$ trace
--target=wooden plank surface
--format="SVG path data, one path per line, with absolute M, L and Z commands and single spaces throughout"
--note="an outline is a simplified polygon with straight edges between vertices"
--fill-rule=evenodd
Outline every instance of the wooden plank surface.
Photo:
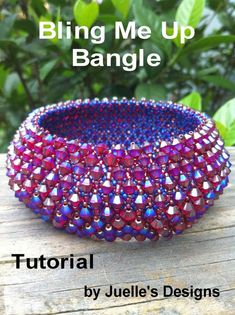
M 130 315 L 141 314 L 185 315 L 214 314 L 224 315 L 235 314 L 235 174 L 233 170 L 230 176 L 230 183 L 222 196 L 199 222 L 183 234 L 170 241 L 148 242 L 141 243 L 135 242 L 116 242 L 112 243 L 83 240 L 55 229 L 49 224 L 38 218 L 16 199 L 8 187 L 5 172 L 5 155 L 0 155 L 0 285 L 0 314 L 12 315 L 78 314 L 90 315 L 105 314 L 126 314 Z M 29 257 L 38 257 L 42 254 L 47 257 L 66 257 L 72 254 L 77 257 L 88 257 L 90 253 L 94 253 L 94 270 L 63 269 L 29 270 L 24 265 L 20 270 L 16 269 L 11 253 L 22 253 Z M 220 294 L 219 298 L 211 297 L 203 298 L 198 301 L 193 298 L 162 298 L 161 289 L 163 284 L 181 288 L 193 286 L 195 288 L 219 288 Z M 111 284 L 119 288 L 128 288 L 132 285 L 157 287 L 160 292 L 159 297 L 135 298 L 108 298 L 103 295 Z M 84 298 L 84 285 L 94 288 L 101 288 L 100 297 L 95 301 L 91 298 Z M 235 164 L 235 149 L 230 147 L 231 161 Z

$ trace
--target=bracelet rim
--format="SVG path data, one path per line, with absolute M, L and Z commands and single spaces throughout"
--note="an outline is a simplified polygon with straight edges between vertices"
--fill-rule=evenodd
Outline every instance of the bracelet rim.
M 104 142 L 94 143 L 87 141 L 82 141 L 78 138 L 72 139 L 68 139 L 68 137 L 59 136 L 59 135 L 55 133 L 51 133 L 48 129 L 40 125 L 40 121 L 48 112 L 53 111 L 59 110 L 66 109 L 70 107 L 76 107 L 78 108 L 83 105 L 88 104 L 92 102 L 104 102 L 108 104 L 116 104 L 119 102 L 133 102 L 137 105 L 158 106 L 163 106 L 170 107 L 174 106 L 174 110 L 175 109 L 184 113 L 185 111 L 190 112 L 196 114 L 196 117 L 200 122 L 195 129 L 188 132 L 182 133 L 167 140 L 163 139 L 159 139 L 157 147 L 174 146 L 178 144 L 184 144 L 186 140 L 188 142 L 192 141 L 195 142 L 199 137 L 203 136 L 211 131 L 215 126 L 214 121 L 208 116 L 204 113 L 195 110 L 185 105 L 178 103 L 170 101 L 157 101 L 150 99 L 143 98 L 139 101 L 134 98 L 129 100 L 125 97 L 121 98 L 114 97 L 110 99 L 108 98 L 99 99 L 99 98 L 90 99 L 86 99 L 68 100 L 64 102 L 55 103 L 50 105 L 43 106 L 33 111 L 28 117 L 29 123 L 24 126 L 27 130 L 37 134 L 38 133 L 47 136 L 52 137 L 53 142 L 58 139 L 62 139 L 65 141 L 65 145 L 72 140 L 76 142 L 79 146 L 83 146 L 88 144 L 95 148 L 103 144 L 107 145 L 107 148 L 109 151 L 116 147 L 120 147 L 121 145 L 122 150 L 128 151 L 129 147 L 122 143 L 113 143 L 109 145 Z M 155 142 L 147 141 L 138 145 L 139 149 L 143 149 L 147 146 L 151 146 L 156 147 Z M 135 144 L 135 140 L 131 145 Z

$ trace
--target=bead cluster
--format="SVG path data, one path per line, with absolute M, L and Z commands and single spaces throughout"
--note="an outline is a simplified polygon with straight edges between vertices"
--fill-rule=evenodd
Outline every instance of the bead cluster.
M 226 150 L 213 121 L 206 115 L 195 111 L 187 107 L 170 102 L 142 101 L 112 98 L 112 100 L 79 100 L 51 105 L 34 110 L 22 124 L 9 147 L 7 162 L 7 174 L 10 178 L 9 184 L 15 195 L 45 221 L 51 221 L 55 227 L 64 229 L 70 233 L 75 233 L 80 237 L 89 237 L 114 241 L 117 237 L 128 241 L 133 237 L 140 242 L 146 239 L 157 240 L 161 237 L 169 239 L 174 234 L 179 234 L 198 220 L 214 202 L 227 186 L 230 169 L 229 155 Z

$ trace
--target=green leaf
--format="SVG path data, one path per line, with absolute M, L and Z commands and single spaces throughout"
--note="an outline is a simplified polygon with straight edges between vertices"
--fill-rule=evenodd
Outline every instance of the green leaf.
M 224 139 L 226 134 L 228 130 L 221 122 L 217 121 L 215 121 L 217 129 L 218 129 L 220 134 L 223 139 Z
M 173 39 L 173 41 L 176 45 L 176 46 L 180 48 L 184 46 L 180 41 L 181 41 L 181 37 L 179 29 L 179 28 L 178 26 L 178 30 L 176 38 Z M 173 35 L 174 29 L 169 27 L 167 29 L 167 34 L 169 35 Z
M 200 69 L 202 70 L 197 71 L 197 77 L 200 78 L 203 76 L 211 75 L 218 72 L 218 70 L 216 66 L 211 66 L 213 67 L 206 68 Z
M 135 0 L 133 4 L 133 9 L 134 15 L 138 25 L 141 26 L 146 25 L 144 26 L 149 26 L 152 32 L 152 34 L 156 33 L 157 34 L 161 32 L 159 32 L 161 25 L 161 21 L 159 17 L 149 8 L 143 4 L 143 0 Z M 160 34 L 159 37 L 160 39 Z
M 235 121 L 235 98 L 234 98 L 230 100 L 217 110 L 213 117 L 214 120 L 219 122 L 225 126 L 227 128 L 231 127 L 232 123 L 233 125 Z
M 14 73 L 9 74 L 6 79 L 5 81 L 4 88 L 4 93 L 7 95 L 11 95 L 12 91 L 17 89 L 17 88 L 20 83 L 20 79 L 17 73 L 13 72 Z
M 216 36 L 211 36 L 205 37 L 197 41 L 195 41 L 191 44 L 187 46 L 187 47 L 183 49 L 181 54 L 195 53 L 199 51 L 203 51 L 208 50 L 212 48 L 217 47 L 221 44 L 225 44 L 234 43 L 235 41 L 235 35 L 214 35 Z
M 235 83 L 227 79 L 222 76 L 218 75 L 210 75 L 206 76 L 203 76 L 199 78 L 202 80 L 211 83 L 216 86 L 229 90 L 232 90 L 230 91 L 235 92 Z
M 154 84 L 147 84 L 143 83 L 138 85 L 135 91 L 135 95 L 137 99 L 141 99 L 142 98 L 160 100 L 166 99 L 166 91 L 165 87 L 160 85 Z
M 224 7 L 225 9 L 227 2 L 227 0 L 208 0 L 208 4 L 209 8 L 214 9 L 212 10 L 217 11 L 218 9 L 223 10 Z
M 216 125 L 223 139 L 224 139 L 225 145 L 230 146 L 235 144 L 235 98 L 233 98 L 222 106 L 218 110 L 213 117 L 216 123 Z
M 7 77 L 8 73 L 8 72 L 3 66 L 2 64 L 0 67 L 0 92 L 4 86 L 4 83 Z
M 77 0 L 74 6 L 73 10 L 75 19 L 78 24 L 82 26 L 87 26 L 89 29 L 96 20 L 99 14 L 99 6 L 96 0 L 92 0 L 92 2 L 88 3 L 87 3 L 82 0 Z
M 17 30 L 21 30 L 33 36 L 34 36 L 38 33 L 37 32 L 36 26 L 34 22 L 28 19 L 19 19 L 21 20 L 16 20 L 15 25 L 14 23 L 14 28 Z
M 145 40 L 142 45 L 142 47 L 147 55 L 149 55 L 152 53 L 156 53 L 160 55 L 161 61 L 160 65 L 157 67 L 152 67 L 146 64 L 146 65 L 143 70 L 143 74 L 145 74 L 145 76 L 147 72 L 148 80 L 151 80 L 151 78 L 156 78 L 156 77 L 160 71 L 161 72 L 164 67 L 165 67 L 166 61 L 166 57 L 163 50 L 151 40 Z M 145 77 L 144 75 L 144 78 L 139 80 L 142 81 Z
M 41 0 L 31 0 L 31 6 L 35 12 L 38 16 L 42 16 L 46 14 L 47 12 L 46 7 L 45 9 L 44 2 Z
M 176 13 L 176 21 L 180 24 L 178 25 L 187 26 L 191 26 L 194 28 L 196 28 L 201 19 L 202 15 L 205 5 L 205 0 L 183 0 L 179 6 Z
M 235 144 L 235 121 L 229 128 L 226 133 L 224 137 L 225 145 L 227 146 L 231 146 Z
M 0 39 L 3 40 L 9 40 L 9 34 L 11 31 L 14 25 L 16 18 L 16 14 L 13 14 L 7 17 L 2 21 L 1 20 L 0 35 Z
M 115 22 L 118 21 L 118 18 L 113 15 L 105 14 L 104 15 L 100 15 L 99 17 L 99 21 L 103 22 L 106 25 L 113 25 L 114 27 Z
M 215 121 L 217 129 L 218 129 L 220 134 L 224 141 L 226 146 L 231 146 L 235 144 L 235 122 L 228 128 L 226 128 L 223 124 L 218 121 Z
M 200 111 L 202 110 L 202 106 L 201 97 L 199 93 L 197 92 L 192 92 L 192 93 L 188 95 L 179 101 L 179 103 L 181 103 L 194 109 Z
M 162 23 L 161 17 L 157 15 L 147 6 L 143 4 L 143 0 L 136 0 L 134 1 L 133 2 L 133 10 L 134 16 L 136 21 L 139 26 L 144 26 L 142 25 L 148 26 L 151 30 L 152 35 L 151 36 L 151 40 L 162 50 L 168 55 L 168 58 L 171 54 L 171 41 L 167 40 L 162 40 L 160 29 L 161 29 L 161 21 Z
M 103 16 L 103 14 L 106 15 L 106 14 L 111 15 L 115 15 L 115 9 L 111 1 L 109 0 L 103 0 L 101 4 L 100 5 L 100 12 Z
M 121 13 L 124 18 L 126 18 L 128 14 L 130 8 L 131 0 L 112 0 L 112 2 L 115 8 Z
M 40 78 L 43 82 L 45 79 L 52 70 L 56 64 L 57 62 L 57 60 L 52 60 L 50 61 L 45 64 L 44 65 L 40 70 Z

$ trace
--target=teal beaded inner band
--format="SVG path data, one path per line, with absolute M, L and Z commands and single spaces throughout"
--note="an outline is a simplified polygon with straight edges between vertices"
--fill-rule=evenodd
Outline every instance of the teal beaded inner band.
M 15 191 L 16 196 L 44 220 L 51 221 L 55 227 L 64 229 L 70 233 L 75 233 L 80 237 L 89 237 L 114 241 L 117 237 L 127 241 L 133 237 L 140 241 L 147 239 L 156 240 L 160 237 L 171 238 L 173 234 L 178 234 L 198 220 L 213 203 L 227 185 L 230 168 L 229 156 L 212 120 L 206 115 L 195 111 L 187 107 L 169 102 L 158 102 L 144 99 L 140 101 L 114 98 L 110 100 L 84 100 L 70 101 L 40 108 L 33 111 L 21 125 L 9 147 L 7 164 L 10 187 Z

